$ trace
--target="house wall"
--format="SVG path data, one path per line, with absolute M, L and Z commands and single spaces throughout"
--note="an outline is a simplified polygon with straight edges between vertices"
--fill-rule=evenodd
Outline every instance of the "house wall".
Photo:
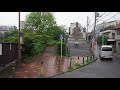
M 115 30 L 108 30 L 100 32 L 100 35 L 104 34 L 104 35 L 108 36 L 108 38 L 112 39 L 113 37 L 112 33 L 116 34 L 115 33 Z
M 120 40 L 120 35 L 117 35 L 117 30 L 115 30 L 115 38 L 116 40 Z
M 115 36 L 116 44 L 116 48 L 117 52 L 120 52 L 120 35 L 117 35 L 117 30 L 115 30 Z
M 120 52 L 120 40 L 117 40 L 116 43 L 116 48 L 117 52 Z

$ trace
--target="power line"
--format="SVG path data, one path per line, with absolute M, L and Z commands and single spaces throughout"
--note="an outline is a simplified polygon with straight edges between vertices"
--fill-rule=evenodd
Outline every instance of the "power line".
M 109 18 L 110 19 L 104 20 L 107 21 L 119 14 L 120 12 L 118 12 L 118 13 Z M 109 13 L 101 19 L 96 22 L 99 22 L 100 21 L 111 13 L 112 12 Z M 91 28 L 94 24 L 94 23 L 89 27 Z M 106 13 L 102 14 L 103 17 L 104 14 Z
M 101 15 L 100 16 L 97 20 L 103 16 L 106 12 Z M 94 24 L 94 23 L 89 27 L 91 28 Z M 103 19 L 103 18 L 102 17 L 102 19 Z
M 93 20 L 94 16 L 94 12 L 93 15 L 91 19 L 89 20 Z
M 112 12 L 109 13 L 101 19 L 96 22 L 99 22 L 100 21 L 111 13 Z
M 108 19 L 105 21 L 107 21 L 114 17 L 118 14 L 120 13 L 118 11 L 118 13 L 114 15 Z
M 101 15 L 100 16 L 97 20 L 101 18 L 106 12 L 105 12 Z
M 89 27 L 91 28 L 94 24 L 94 23 Z

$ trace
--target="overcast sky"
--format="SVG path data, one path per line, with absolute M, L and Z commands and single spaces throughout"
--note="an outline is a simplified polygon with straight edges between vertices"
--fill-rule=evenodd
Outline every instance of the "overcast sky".
M 54 12 L 55 21 L 56 20 L 58 25 L 66 25 L 64 26 L 69 27 L 70 25 L 70 23 L 79 22 L 83 27 L 86 26 L 87 22 L 87 16 L 89 16 L 90 23 L 90 27 L 93 23 L 94 21 L 94 12 Z M 18 27 L 18 12 L 0 12 L 0 25 L 14 25 Z M 112 16 L 116 14 L 118 12 L 113 12 L 110 14 L 109 13 L 110 12 L 106 12 L 103 16 L 103 17 L 106 16 L 106 15 L 108 16 L 103 19 L 98 23 L 104 22 L 103 21 L 108 19 Z M 25 20 L 25 16 L 30 13 L 28 12 L 21 12 L 21 21 Z M 120 19 L 120 13 L 118 14 L 114 17 L 109 20 L 112 21 L 110 20 Z M 101 15 L 105 12 L 100 12 L 100 16 Z M 108 14 L 110 15 L 108 15 L 106 14 Z

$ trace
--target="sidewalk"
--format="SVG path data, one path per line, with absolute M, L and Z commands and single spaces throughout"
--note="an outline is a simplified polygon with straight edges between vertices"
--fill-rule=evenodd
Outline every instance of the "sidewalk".
M 52 61 L 54 57 L 49 54 L 51 53 L 47 52 L 52 50 L 48 50 L 52 48 L 47 48 L 45 52 L 44 52 L 42 56 L 41 55 L 37 55 L 34 59 L 34 62 L 27 64 L 22 64 L 16 67 L 15 73 L 15 77 L 18 78 L 36 78 L 41 76 L 41 61 L 45 61 L 44 62 L 43 66 L 44 70 L 46 69 L 47 70 L 46 67 L 44 66 L 48 66 L 46 64 L 51 62 L 49 61 Z M 44 75 L 44 76 L 48 73 L 45 73 L 46 72 L 49 72 L 47 71 L 46 71 L 45 70 Z

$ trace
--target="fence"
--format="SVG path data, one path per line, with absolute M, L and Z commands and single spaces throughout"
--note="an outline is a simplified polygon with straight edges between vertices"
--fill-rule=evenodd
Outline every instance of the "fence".
M 8 67 L 10 66 L 11 68 L 11 64 L 15 61 L 17 60 L 18 56 L 18 45 L 17 44 L 9 43 L 0 43 L 0 72 L 3 72 L 1 71 L 7 68 L 10 69 Z
M 17 54 L 18 50 L 17 47 L 19 46 L 16 44 L 4 43 L 0 43 L 1 45 L 2 50 L 0 52 L 2 52 L 2 54 L 0 56 L 0 66 L 3 65 L 10 64 L 8 63 L 15 61 L 13 60 L 17 60 L 18 56 L 18 52 Z

